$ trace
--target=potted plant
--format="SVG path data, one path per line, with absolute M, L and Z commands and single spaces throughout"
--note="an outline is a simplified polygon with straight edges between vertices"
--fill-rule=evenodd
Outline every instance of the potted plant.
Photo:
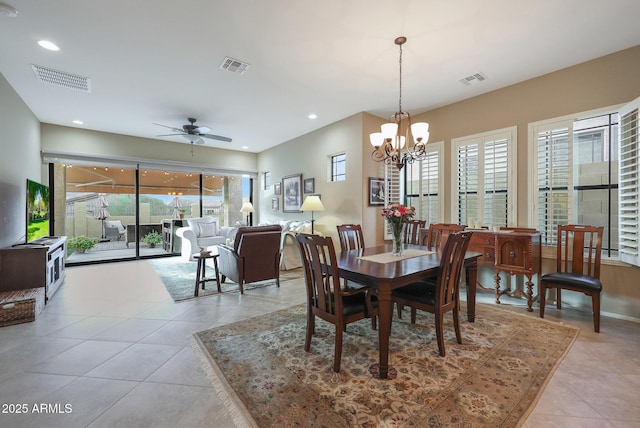
M 162 235 L 155 231 L 152 231 L 146 235 L 142 238 L 142 242 L 149 244 L 150 248 L 155 248 L 156 245 L 162 242 Z
M 180 219 L 184 219 L 185 213 L 186 213 L 186 209 L 180 209 L 179 216 Z
M 75 251 L 79 253 L 84 253 L 94 247 L 96 240 L 97 239 L 85 236 L 75 236 L 68 239 L 67 244 L 68 248 Z

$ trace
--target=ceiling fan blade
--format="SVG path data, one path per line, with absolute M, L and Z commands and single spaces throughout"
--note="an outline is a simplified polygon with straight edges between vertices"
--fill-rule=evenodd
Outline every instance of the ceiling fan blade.
M 201 138 L 199 138 L 195 140 L 192 142 L 199 145 L 205 144 L 205 141 Z
M 152 123 L 155 125 L 163 127 L 170 129 L 175 132 L 179 132 L 182 133 L 185 131 L 182 129 L 173 127 L 165 125 L 164 125 L 157 123 Z
M 173 136 L 177 136 L 184 135 L 184 133 L 179 133 L 181 134 L 169 134 L 157 135 L 157 137 L 162 137 Z
M 208 139 L 213 139 L 226 142 L 231 142 L 232 140 L 231 138 L 217 135 L 209 134 L 200 134 L 201 137 L 210 138 Z
M 205 126 L 201 126 L 194 129 L 193 128 L 193 132 L 200 135 L 205 134 L 211 131 L 211 128 Z

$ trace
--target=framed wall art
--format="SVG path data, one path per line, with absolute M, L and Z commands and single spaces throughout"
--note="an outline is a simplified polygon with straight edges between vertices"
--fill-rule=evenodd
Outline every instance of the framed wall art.
M 274 197 L 271 202 L 272 210 L 277 211 L 279 210 L 279 198 Z
M 282 181 L 283 201 L 283 212 L 300 212 L 300 207 L 302 204 L 302 174 L 295 174 L 289 176 L 283 177 Z
M 369 206 L 383 206 L 385 202 L 385 192 L 386 188 L 385 184 L 385 180 L 382 178 L 369 177 Z
M 304 179 L 304 193 L 306 194 L 315 192 L 315 185 L 314 178 L 306 178 L 308 179 Z
M 275 183 L 274 186 L 274 195 L 281 195 L 281 183 Z

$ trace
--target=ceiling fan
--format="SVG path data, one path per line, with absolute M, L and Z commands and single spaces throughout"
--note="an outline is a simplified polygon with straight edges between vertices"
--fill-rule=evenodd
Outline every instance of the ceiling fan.
M 171 129 L 174 133 L 170 134 L 158 135 L 158 137 L 174 136 L 182 136 L 192 143 L 199 144 L 204 144 L 203 138 L 207 138 L 231 143 L 232 139 L 227 137 L 217 135 L 207 134 L 212 130 L 210 128 L 203 126 L 195 126 L 196 118 L 188 118 L 189 124 L 182 125 L 182 128 L 177 128 L 157 123 L 153 123 L 156 125 Z

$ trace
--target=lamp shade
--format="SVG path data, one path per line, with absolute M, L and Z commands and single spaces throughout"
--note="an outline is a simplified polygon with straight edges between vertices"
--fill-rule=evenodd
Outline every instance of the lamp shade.
M 311 195 L 306 197 L 300 209 L 302 211 L 324 211 L 325 209 L 321 201 L 319 196 Z
M 240 211 L 244 213 L 247 213 L 254 212 L 254 210 L 253 206 L 251 202 L 244 202 L 242 206 Z

